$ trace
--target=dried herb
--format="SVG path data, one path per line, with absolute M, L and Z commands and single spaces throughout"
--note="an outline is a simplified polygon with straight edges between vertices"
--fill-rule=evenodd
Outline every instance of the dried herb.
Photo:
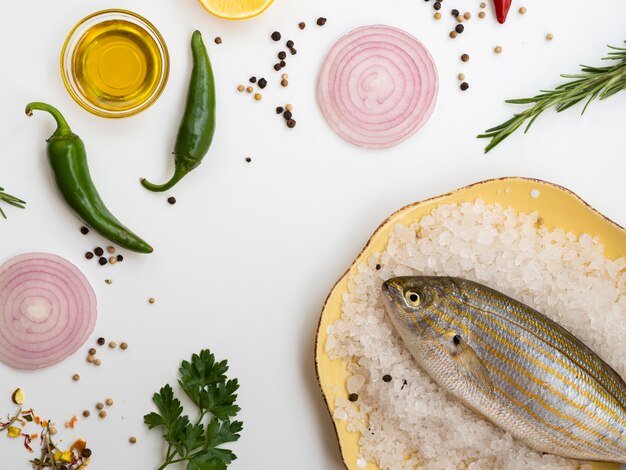
M 612 65 L 603 67 L 594 67 L 581 65 L 581 74 L 564 74 L 560 76 L 572 80 L 557 87 L 553 90 L 545 90 L 531 98 L 506 100 L 506 103 L 515 104 L 530 104 L 534 105 L 520 113 L 516 114 L 509 120 L 500 125 L 487 130 L 476 137 L 492 139 L 485 149 L 485 154 L 528 121 L 524 131 L 525 134 L 540 114 L 547 109 L 554 107 L 558 113 L 569 108 L 584 100 L 586 103 L 581 113 L 583 114 L 591 102 L 596 99 L 603 100 L 621 91 L 626 89 L 626 48 L 608 46 L 611 50 L 603 60 L 618 61 Z
M 33 469 L 38 470 L 48 469 L 53 470 L 80 470 L 86 468 L 90 460 L 92 453 L 90 449 L 86 447 L 86 442 L 80 439 L 74 442 L 70 449 L 66 451 L 61 450 L 53 441 L 51 437 L 51 426 L 49 422 L 45 424 L 41 433 L 41 456 L 30 461 Z
M 20 208 L 24 208 L 26 203 L 26 202 L 20 199 L 10 195 L 4 192 L 4 188 L 0 187 L 0 200 L 10 205 Z M 0 214 L 5 220 L 7 217 L 1 207 L 0 210 Z
M 235 403 L 239 386 L 237 379 L 228 379 L 225 374 L 228 370 L 227 361 L 216 362 L 213 354 L 208 350 L 202 350 L 199 355 L 194 354 L 189 362 L 183 361 L 179 370 L 181 377 L 178 382 L 181 388 L 198 409 L 196 421 L 192 423 L 189 417 L 183 414 L 183 408 L 179 399 L 175 398 L 171 385 L 165 385 L 152 398 L 159 412 L 152 412 L 144 416 L 144 421 L 150 430 L 159 427 L 166 429 L 163 437 L 168 445 L 165 459 L 157 470 L 161 470 L 174 463 L 187 462 L 187 470 L 224 470 L 237 457 L 232 451 L 222 448 L 222 444 L 237 441 L 243 428 L 242 421 L 230 421 L 241 409 Z

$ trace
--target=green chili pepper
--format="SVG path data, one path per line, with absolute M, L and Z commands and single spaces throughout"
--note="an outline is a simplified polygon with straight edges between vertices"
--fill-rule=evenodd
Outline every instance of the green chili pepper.
M 158 185 L 150 183 L 145 179 L 141 180 L 142 185 L 151 191 L 160 192 L 170 189 L 188 173 L 199 165 L 211 146 L 215 129 L 215 85 L 213 73 L 209 57 L 200 32 L 196 30 L 192 35 L 191 46 L 193 58 L 193 67 L 189 84 L 186 105 L 182 121 L 179 128 L 174 150 L 175 162 L 175 171 L 171 179 L 166 184 Z
M 106 238 L 127 249 L 141 253 L 151 253 L 153 248 L 119 222 L 106 207 L 99 195 L 92 181 L 89 171 L 84 144 L 80 138 L 73 133 L 61 113 L 54 107 L 44 103 L 34 102 L 27 105 L 25 114 L 32 116 L 32 110 L 41 110 L 50 113 L 56 122 L 57 128 L 53 134 L 48 140 L 47 153 L 56 184 L 67 203 L 82 220 Z

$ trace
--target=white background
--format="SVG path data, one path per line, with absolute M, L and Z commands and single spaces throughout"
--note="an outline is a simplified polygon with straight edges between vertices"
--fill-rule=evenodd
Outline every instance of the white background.
M 160 436 L 143 428 L 142 416 L 153 409 L 150 395 L 165 383 L 176 384 L 178 363 L 206 346 L 230 362 L 230 373 L 241 380 L 239 401 L 245 426 L 232 469 L 342 469 L 332 427 L 315 381 L 313 348 L 320 307 L 334 282 L 346 269 L 377 225 L 389 214 L 404 205 L 484 179 L 512 175 L 541 178 L 569 187 L 614 221 L 626 225 L 624 135 L 626 93 L 592 104 L 583 118 L 578 107 L 558 115 L 548 111 L 527 135 L 515 134 L 485 158 L 477 133 L 508 118 L 516 108 L 502 103 L 505 98 L 523 97 L 559 83 L 558 73 L 576 72 L 579 62 L 598 64 L 608 45 L 625 40 L 626 1 L 608 0 L 602 3 L 579 0 L 527 1 L 528 14 L 519 16 L 516 1 L 506 26 L 498 26 L 488 5 L 489 18 L 477 20 L 479 0 L 444 0 L 443 21 L 434 22 L 432 5 L 421 0 L 318 0 L 314 2 L 278 0 L 259 18 L 233 23 L 212 17 L 194 0 L 125 1 L 77 0 L 0 1 L 1 86 L 0 91 L 0 185 L 29 201 L 25 212 L 8 208 L 8 221 L 0 220 L 1 262 L 22 252 L 45 251 L 65 256 L 84 272 L 97 292 L 99 318 L 93 337 L 79 352 L 61 364 L 30 374 L 0 365 L 0 415 L 14 411 L 9 394 L 20 385 L 39 414 L 57 421 L 67 444 L 82 435 L 94 451 L 93 469 L 155 469 L 163 456 Z M 430 50 L 439 69 L 440 93 L 435 113 L 426 126 L 410 140 L 388 151 L 366 151 L 343 142 L 328 128 L 315 102 L 316 76 L 326 51 L 335 40 L 356 26 L 381 22 L 402 28 L 417 36 Z M 62 85 L 58 62 L 63 41 L 74 24 L 92 11 L 123 6 L 149 18 L 165 37 L 171 56 L 171 75 L 165 92 L 153 107 L 138 116 L 115 121 L 92 116 L 74 103 Z M 156 248 L 150 256 L 128 254 L 121 265 L 102 267 L 83 258 L 84 251 L 108 244 L 96 234 L 80 235 L 78 222 L 55 191 L 45 156 L 45 140 L 53 131 L 52 118 L 41 112 L 28 120 L 22 109 L 32 99 L 56 104 L 86 143 L 93 180 L 111 211 Z M 139 176 L 162 181 L 172 172 L 171 154 L 183 106 L 190 66 L 189 39 L 195 27 L 204 33 L 218 83 L 218 122 L 214 144 L 203 164 L 167 195 L 149 193 L 139 185 Z M 295 41 L 299 54 L 289 60 L 290 87 L 281 89 L 272 66 L 280 46 L 268 38 L 275 28 Z M 74 432 L 63 429 L 62 422 L 110 396 L 117 402 L 106 419 L 80 420 Z M 0 436 L 1 468 L 26 469 L 29 456 L 19 443 Z M 130 343 L 127 352 L 103 350 L 101 368 L 89 367 L 84 357 L 98 336 Z M 251 75 L 265 76 L 270 83 L 260 103 L 234 89 Z M 452 7 L 469 9 L 474 16 L 461 37 L 453 41 L 446 36 L 453 24 L 448 12 Z M 290 131 L 272 109 L 287 102 L 293 103 L 297 127 Z M 456 75 L 464 71 L 471 90 L 460 93 Z M 320 14 L 329 18 L 325 28 L 313 24 Z M 468 52 L 471 62 L 462 65 L 459 54 Z M 165 202 L 169 194 L 179 199 L 174 207 Z M 219 47 L 211 41 L 217 34 L 224 39 Z M 543 39 L 549 31 L 556 37 L 550 44 Z M 505 50 L 497 57 L 492 51 L 497 44 Z M 131 434 L 139 439 L 134 447 L 127 443 Z M 297 30 L 298 21 L 308 22 L 305 31 Z M 77 384 L 70 379 L 75 372 L 83 377 Z

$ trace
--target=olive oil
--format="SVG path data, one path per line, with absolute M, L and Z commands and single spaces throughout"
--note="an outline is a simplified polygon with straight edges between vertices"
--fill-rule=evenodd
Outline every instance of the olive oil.
M 79 39 L 72 56 L 72 70 L 77 87 L 86 100 L 99 108 L 116 112 L 121 112 L 136 108 L 151 98 L 160 84 L 164 64 L 159 50 L 159 46 L 150 33 L 139 25 L 130 21 L 114 19 L 98 23 L 89 28 Z

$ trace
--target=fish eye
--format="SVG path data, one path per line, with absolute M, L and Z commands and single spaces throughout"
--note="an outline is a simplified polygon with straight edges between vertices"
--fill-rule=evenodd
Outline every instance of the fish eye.
M 424 296 L 422 292 L 418 290 L 410 290 L 405 293 L 405 298 L 408 303 L 412 306 L 415 307 L 419 306 L 422 302 L 424 298 Z

